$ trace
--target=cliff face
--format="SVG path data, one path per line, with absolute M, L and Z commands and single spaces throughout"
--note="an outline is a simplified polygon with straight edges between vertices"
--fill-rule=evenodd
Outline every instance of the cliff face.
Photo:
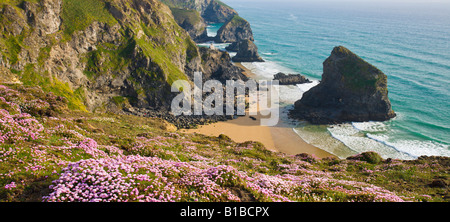
M 231 19 L 233 16 L 238 14 L 234 9 L 225 4 L 219 0 L 213 0 L 203 12 L 202 15 L 208 22 L 215 23 L 224 23 Z
M 74 107 L 90 110 L 108 107 L 112 98 L 120 98 L 140 107 L 164 107 L 170 96 L 170 84 L 177 79 L 187 79 L 184 69 L 201 66 L 197 48 L 185 31 L 177 25 L 168 7 L 156 0 L 135 1 L 131 0 L 98 1 L 64 0 L 44 0 L 37 3 L 24 1 L 21 5 L 3 4 L 1 13 L 2 27 L 1 46 L 4 52 L 2 66 L 17 74 L 19 78 L 24 84 L 39 85 L 47 90 L 70 98 Z
M 237 12 L 229 6 L 218 0 L 160 0 L 164 3 L 170 7 L 173 8 L 189 9 L 198 11 L 203 18 L 204 18 L 206 22 L 213 23 L 224 23 L 230 20 L 233 16 L 237 14 Z
M 380 70 L 365 61 L 344 47 L 340 46 L 334 48 L 330 56 L 323 64 L 324 70 L 321 83 L 305 93 L 301 99 L 295 103 L 295 109 L 290 113 L 294 117 L 307 120 L 313 123 L 322 124 L 339 123 L 351 121 L 383 121 L 396 117 L 388 97 L 387 82 L 387 76 Z
M 202 66 L 204 70 L 204 74 L 206 79 L 217 79 L 223 83 L 227 80 L 240 80 L 247 81 L 248 79 L 243 73 L 244 70 L 238 67 L 233 65 L 230 55 L 226 52 L 222 51 L 209 49 L 201 46 L 200 51 L 202 58 Z
M 238 42 L 237 43 L 237 54 L 231 59 L 235 62 L 264 62 L 264 60 L 260 57 L 258 53 L 258 49 L 254 42 L 248 39 L 244 40 L 242 40 Z
M 119 111 L 126 106 L 163 109 L 168 108 L 174 94 L 170 92 L 170 85 L 177 80 L 190 80 L 195 71 L 203 71 L 202 62 L 199 50 L 186 31 L 177 24 L 169 7 L 156 0 L 99 0 L 93 1 L 71 0 L 42 0 L 37 3 L 26 1 L 20 4 L 8 3 L 0 3 L 0 28 L 2 32 L 0 36 L 0 79 L 4 82 L 20 82 L 26 85 L 37 85 L 60 96 L 68 98 L 70 107 L 74 109 L 105 111 Z
M 232 19 L 228 21 L 218 30 L 217 35 L 215 39 L 216 42 L 223 43 L 228 43 L 239 42 L 243 40 L 247 40 L 254 41 L 253 34 L 252 30 L 248 21 L 237 15 L 235 15 Z
M 199 12 L 195 10 L 189 9 L 171 8 L 172 13 L 175 19 L 180 26 L 188 32 L 192 39 L 196 42 L 201 42 L 207 39 L 208 38 L 207 31 L 207 25 L 204 20 L 201 16 Z

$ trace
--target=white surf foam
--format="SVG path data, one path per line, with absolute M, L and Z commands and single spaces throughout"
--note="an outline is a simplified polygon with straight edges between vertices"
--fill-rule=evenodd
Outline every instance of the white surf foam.
M 323 131 L 314 129 L 316 127 L 305 127 L 307 128 L 298 127 L 293 129 L 303 140 L 338 156 L 344 158 L 357 153 L 372 151 L 379 153 L 383 158 L 408 159 L 414 159 L 422 155 L 429 155 L 450 156 L 449 147 L 444 145 L 428 141 L 404 140 L 390 141 L 389 135 L 392 131 L 388 122 L 354 122 L 354 123 L 335 125 L 325 127 Z M 275 74 L 279 72 L 288 73 L 298 73 L 271 61 L 267 61 L 262 63 L 243 63 L 241 64 L 250 70 L 256 75 L 256 79 L 272 80 Z M 296 101 L 300 99 L 306 91 L 319 84 L 319 80 L 313 80 L 312 83 L 284 86 L 280 86 L 280 100 L 281 104 L 292 106 Z M 285 122 L 290 122 L 289 118 L 280 118 Z
M 425 141 L 405 139 L 399 139 L 397 134 L 393 132 L 388 122 L 352 122 L 354 123 L 331 126 L 327 129 L 332 136 L 342 142 L 350 148 L 358 152 L 374 151 L 379 153 L 382 157 L 387 158 L 410 159 L 414 159 L 420 156 L 450 156 L 449 146 L 431 141 Z
M 371 151 L 377 152 L 379 154 L 384 158 L 407 159 L 413 159 L 417 157 L 408 153 L 399 151 L 393 147 L 387 145 L 376 140 L 374 140 L 366 136 L 367 135 L 356 128 L 351 124 L 341 124 L 339 125 L 334 125 L 327 128 L 331 136 L 345 144 L 349 148 L 359 153 Z
M 272 80 L 274 75 L 280 72 L 287 73 L 294 73 L 294 71 L 288 68 L 282 66 L 274 62 L 266 60 L 266 62 L 243 63 L 241 64 L 243 65 L 248 69 L 252 71 L 257 77 L 263 79 Z
M 258 62 L 259 63 L 243 63 L 241 64 L 250 70 L 256 75 L 256 79 L 271 80 L 274 78 L 274 75 L 280 72 L 287 73 L 296 73 L 296 72 L 288 68 L 282 66 L 274 62 L 270 61 L 267 61 L 262 63 Z M 303 93 L 307 91 L 319 83 L 318 79 L 311 82 L 313 83 L 309 83 L 294 85 L 280 85 L 280 102 L 287 104 L 293 104 L 303 96 Z
M 449 146 L 431 141 L 407 140 L 400 140 L 392 141 L 388 135 L 379 135 L 368 133 L 367 137 L 371 139 L 379 142 L 395 149 L 401 152 L 406 153 L 416 158 L 422 156 L 446 156 L 450 157 L 450 153 Z
M 211 43 L 212 43 L 215 48 L 221 50 L 225 51 L 225 48 L 229 45 L 231 44 L 229 43 L 219 43 L 211 42 L 207 42 L 205 43 L 201 43 L 197 44 L 198 46 L 205 47 L 210 47 Z
M 352 126 L 358 130 L 365 132 L 386 132 L 391 128 L 384 122 L 379 122 L 372 121 L 368 122 L 354 122 L 353 121 Z
M 267 52 L 262 52 L 261 54 L 268 56 L 273 56 L 278 54 L 279 53 Z

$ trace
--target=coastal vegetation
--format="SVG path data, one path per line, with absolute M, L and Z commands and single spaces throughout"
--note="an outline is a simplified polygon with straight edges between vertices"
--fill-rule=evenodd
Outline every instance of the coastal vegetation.
M 345 159 L 331 158 L 319 159 L 309 154 L 288 155 L 267 150 L 262 144 L 255 142 L 235 143 L 226 136 L 210 137 L 197 134 L 184 134 L 177 131 L 163 120 L 156 118 L 147 118 L 128 115 L 88 113 L 69 109 L 67 99 L 44 91 L 39 87 L 12 85 L 1 85 L 0 90 L 0 113 L 1 117 L 0 132 L 0 201 L 7 201 L 288 201 L 448 201 L 448 157 L 424 157 L 410 161 L 383 159 L 376 153 L 365 153 Z
M 189 80 L 194 71 L 202 70 L 206 79 L 226 80 L 247 78 L 238 67 L 233 65 L 229 53 L 206 48 L 199 49 L 189 34 L 178 24 L 173 14 L 194 23 L 200 21 L 199 14 L 205 21 L 228 23 L 218 32 L 224 42 L 253 41 L 253 35 L 249 24 L 228 6 L 217 0 L 193 1 L 164 0 L 172 9 L 156 0 L 101 0 L 91 1 L 69 0 L 9 0 L 0 2 L 0 120 L 0 202 L 121 201 L 135 202 L 140 201 L 238 201 L 306 201 L 310 202 L 327 201 L 449 201 L 448 184 L 449 159 L 444 157 L 423 157 L 410 161 L 383 159 L 375 152 L 363 153 L 346 159 L 330 158 L 320 159 L 308 154 L 289 155 L 270 151 L 261 143 L 249 141 L 237 144 L 224 134 L 217 137 L 182 133 L 168 119 L 174 120 L 178 126 L 190 126 L 193 121 L 169 115 L 165 109 L 170 102 L 170 85 L 177 80 Z M 355 71 L 338 76 L 349 79 L 356 75 Z M 361 88 L 373 88 L 371 79 Z M 386 81 L 381 76 L 377 81 Z M 353 66 L 343 68 L 351 70 Z

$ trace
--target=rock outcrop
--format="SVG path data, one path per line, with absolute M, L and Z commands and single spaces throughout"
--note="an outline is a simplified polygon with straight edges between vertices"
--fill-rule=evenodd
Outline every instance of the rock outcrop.
M 339 46 L 334 48 L 330 56 L 323 64 L 323 71 L 322 80 L 319 85 L 304 93 L 303 97 L 295 103 L 295 109 L 291 111 L 290 116 L 296 118 L 303 119 L 315 124 L 331 124 L 354 121 L 356 122 L 369 121 L 383 121 L 388 120 L 396 116 L 392 108 L 388 96 L 387 81 L 387 77 L 384 73 L 374 66 L 368 63 L 343 46 Z
M 294 85 L 298 84 L 311 83 L 311 81 L 304 76 L 300 74 L 285 74 L 280 72 L 275 75 L 274 76 L 274 80 L 278 80 L 280 85 Z
M 254 42 L 248 39 L 244 40 L 242 40 L 237 43 L 238 47 L 237 53 L 232 59 L 233 62 L 264 62 L 264 60 L 260 57 L 258 53 L 258 49 Z
M 156 110 L 161 111 L 170 109 L 171 99 L 177 94 L 170 91 L 171 84 L 177 80 L 192 80 L 194 72 L 201 71 L 207 76 L 217 77 L 222 80 L 239 74 L 238 67 L 230 66 L 231 60 L 218 60 L 215 69 L 201 61 L 216 60 L 200 53 L 199 49 L 186 31 L 177 24 L 169 7 L 156 0 L 122 0 L 108 1 L 102 0 L 84 1 L 42 0 L 40 1 L 24 1 L 17 5 L 12 1 L 0 4 L 0 55 L 0 62 L 1 80 L 5 82 L 19 82 L 25 85 L 39 86 L 45 91 L 49 91 L 68 99 L 69 108 L 87 111 L 107 111 L 120 112 L 124 107 L 130 110 Z
M 198 11 L 205 21 L 209 23 L 224 23 L 230 20 L 233 16 L 239 14 L 235 10 L 224 3 L 218 0 L 160 0 L 171 8 L 189 9 Z
M 199 12 L 195 10 L 189 9 L 171 8 L 172 13 L 175 19 L 180 26 L 188 32 L 192 39 L 196 42 L 202 42 L 208 39 L 207 30 L 207 25 L 204 20 L 201 16 Z
M 202 13 L 202 17 L 209 22 L 214 23 L 224 23 L 233 17 L 233 16 L 238 14 L 235 10 L 219 0 L 213 0 L 208 6 Z
M 204 72 L 204 79 L 216 79 L 224 83 L 228 80 L 241 80 L 246 81 L 249 79 L 243 74 L 244 70 L 234 65 L 228 52 L 217 50 L 210 49 L 205 47 L 200 47 L 200 52 L 202 59 L 202 65 Z
M 217 35 L 215 39 L 215 42 L 220 43 L 228 43 L 239 42 L 243 40 L 249 40 L 254 41 L 253 33 L 251 28 L 249 22 L 244 19 L 238 15 L 234 15 L 233 18 L 228 21 L 218 30 Z

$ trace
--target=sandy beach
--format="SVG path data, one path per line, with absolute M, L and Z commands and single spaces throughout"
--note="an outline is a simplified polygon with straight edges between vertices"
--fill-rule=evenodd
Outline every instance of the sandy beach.
M 180 130 L 184 133 L 197 133 L 210 136 L 218 136 L 222 134 L 226 135 L 236 142 L 255 141 L 261 142 L 268 149 L 275 152 L 281 152 L 292 155 L 303 153 L 313 154 L 319 158 L 329 157 L 334 155 L 307 143 L 300 138 L 293 130 L 292 128 L 281 123 L 276 126 L 270 127 L 260 125 L 260 120 L 262 116 L 259 113 L 255 116 L 250 116 L 248 115 L 224 122 L 219 122 L 208 125 L 200 126 L 196 129 Z M 236 63 L 236 65 L 244 69 L 247 76 L 251 78 L 255 75 L 240 63 Z

